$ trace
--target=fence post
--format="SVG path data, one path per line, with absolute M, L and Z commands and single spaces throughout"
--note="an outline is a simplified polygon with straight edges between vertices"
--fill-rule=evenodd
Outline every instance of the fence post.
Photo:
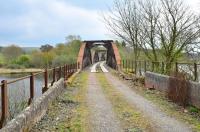
M 137 75 L 137 61 L 135 59 L 135 75 Z
M 198 77 L 197 68 L 197 63 L 194 63 L 194 78 L 195 76 L 194 81 L 198 81 Z
M 140 70 L 142 70 L 141 61 L 139 61 L 139 69 L 140 77 L 142 75 L 142 71 Z
M 176 61 L 175 66 L 175 72 L 178 73 L 179 72 L 178 69 L 178 63 Z
M 44 83 L 44 89 L 43 87 L 42 93 L 45 93 L 48 89 L 48 71 L 46 67 L 44 74 L 44 81 L 45 85 Z
M 63 77 L 65 81 L 66 79 L 66 66 L 64 64 L 64 69 L 63 70 L 64 74 Z
M 144 62 L 144 72 L 148 71 L 147 70 L 146 63 L 146 59 Z
M 154 62 L 152 60 L 152 72 L 154 72 Z
M 164 66 L 165 66 L 164 62 L 162 62 L 162 73 L 164 73 Z
M 30 105 L 32 102 L 34 98 L 34 75 L 35 74 L 31 73 L 30 80 L 30 96 L 28 104 Z
M 76 70 L 76 66 L 74 62 L 73 67 L 73 74 Z
M 125 60 L 125 72 L 127 72 L 127 60 Z
M 131 66 L 131 70 L 134 75 L 133 67 L 133 63 L 134 63 L 132 59 L 131 64 L 132 62 Z
M 2 108 L 1 113 L 2 111 L 1 120 L 1 124 L 0 122 L 1 128 L 7 123 L 9 115 L 9 111 L 8 100 L 8 95 L 7 86 L 7 82 L 8 81 L 4 80 L 2 81 L 1 82 L 1 108 L 2 106 L 1 110 Z
M 62 67 L 60 65 L 59 70 L 59 79 L 61 79 L 62 75 Z
M 124 69 L 124 60 L 122 60 L 122 65 L 123 63 L 122 68 L 122 72 Z
M 67 73 L 66 78 L 68 79 L 69 74 L 68 70 L 69 72 L 69 67 L 66 63 L 66 71 Z
M 52 87 L 53 85 L 56 80 L 56 71 L 54 66 L 53 71 L 53 80 L 51 84 Z

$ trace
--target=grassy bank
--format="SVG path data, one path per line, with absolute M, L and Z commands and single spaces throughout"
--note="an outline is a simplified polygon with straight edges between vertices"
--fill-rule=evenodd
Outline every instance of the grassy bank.
M 28 69 L 10 69 L 0 68 L 0 74 L 15 74 L 26 73 L 39 72 L 43 71 L 43 69 L 36 69 L 32 68 Z

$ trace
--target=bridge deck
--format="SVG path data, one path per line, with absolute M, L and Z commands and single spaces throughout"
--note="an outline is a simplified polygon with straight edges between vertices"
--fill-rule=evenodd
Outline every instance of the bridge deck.
M 146 131 L 169 132 L 187 132 L 192 131 L 189 125 L 183 122 L 176 119 L 176 116 L 169 115 L 164 112 L 156 105 L 142 96 L 138 94 L 135 90 L 131 89 L 129 85 L 120 80 L 110 72 L 104 73 L 99 71 L 98 68 L 101 68 L 100 63 L 96 63 L 92 70 L 98 71 L 100 73 L 92 73 L 91 69 L 87 69 L 80 74 L 74 82 L 76 85 L 71 87 L 61 96 L 59 100 L 55 101 L 42 121 L 37 124 L 32 130 L 33 131 L 43 130 L 58 131 L 66 130 L 75 131 L 115 132 L 126 131 Z

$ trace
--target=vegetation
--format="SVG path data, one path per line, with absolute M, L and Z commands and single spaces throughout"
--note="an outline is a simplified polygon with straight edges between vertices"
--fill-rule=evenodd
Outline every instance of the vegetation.
M 134 82 L 134 84 L 133 85 L 132 80 L 126 80 L 126 83 L 138 94 L 149 100 L 159 107 L 159 108 L 169 116 L 174 117 L 179 120 L 188 124 L 192 126 L 193 131 L 200 131 L 200 110 L 197 108 L 193 106 L 188 106 L 185 108 L 181 107 L 183 106 L 178 105 L 167 98 L 166 94 L 157 90 L 149 90 L 142 86 L 144 85 L 139 82 Z M 113 71 L 111 72 L 116 76 L 120 77 L 120 76 L 117 72 Z M 131 81 L 131 83 L 128 82 Z
M 106 79 L 104 74 L 99 73 L 97 76 L 102 87 L 104 92 L 111 102 L 113 106 L 114 110 L 117 114 L 118 118 L 120 119 L 122 124 L 125 131 L 153 131 L 153 129 L 148 121 L 148 119 L 145 119 L 142 114 L 138 109 L 134 107 L 129 105 L 129 104 L 120 92 L 114 89 Z
M 42 45 L 39 50 L 35 50 L 31 52 L 27 52 L 23 50 L 24 49 L 20 47 L 15 45 L 11 45 L 6 47 L 2 47 L 1 51 L 0 52 L 0 67 L 7 68 L 15 69 L 30 68 L 40 68 L 57 66 L 62 65 L 67 63 L 71 63 L 76 61 L 78 54 L 81 42 L 81 40 L 79 36 L 75 36 L 71 35 L 67 37 L 66 38 L 66 42 L 64 43 L 60 43 L 58 44 L 54 47 L 48 44 Z
M 107 26 L 114 34 L 127 43 L 127 47 L 132 50 L 133 55 L 132 58 L 136 61 L 141 55 L 145 55 L 148 60 L 155 61 L 163 60 L 167 63 L 165 69 L 167 74 L 172 68 L 172 64 L 180 58 L 184 53 L 188 53 L 193 54 L 199 50 L 194 50 L 199 48 L 200 26 L 200 17 L 193 12 L 182 0 L 163 0 L 155 1 L 157 0 L 147 1 L 149 0 L 138 1 L 115 0 L 114 6 L 109 14 L 104 16 L 104 19 Z
M 88 77 L 88 73 L 86 72 L 81 72 L 73 81 L 73 85 L 69 86 L 63 94 L 61 95 L 55 100 L 50 105 L 48 109 L 47 114 L 39 123 L 34 126 L 33 131 L 40 131 L 45 130 L 64 132 L 87 132 L 89 131 L 88 114 L 89 116 L 88 108 L 86 103 L 87 85 Z

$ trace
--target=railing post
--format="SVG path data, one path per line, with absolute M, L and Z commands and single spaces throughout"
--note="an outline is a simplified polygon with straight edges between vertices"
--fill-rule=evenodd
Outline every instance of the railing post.
M 131 70 L 134 75 L 133 67 L 133 63 L 134 63 L 132 59 L 131 64 L 132 62 Z
M 176 75 L 179 71 L 178 70 L 178 63 L 176 61 L 175 65 L 175 69 Z
M 69 67 L 70 66 L 66 65 L 66 79 L 68 79 L 69 73 Z
M 126 60 L 126 71 L 127 73 L 127 69 L 128 65 L 127 67 L 128 60 Z
M 152 60 L 152 72 L 154 72 L 154 62 Z
M 66 69 L 65 67 L 66 77 L 66 81 L 68 77 L 68 65 L 66 63 L 65 65 Z
M 144 72 L 148 71 L 147 70 L 146 59 L 144 62 Z
M 74 73 L 76 69 L 75 64 L 73 64 L 73 73 Z
M 78 67 L 78 61 L 76 64 L 76 72 L 77 72 L 79 68 Z
M 66 80 L 66 66 L 64 64 L 64 70 L 63 68 L 64 76 L 63 74 L 64 78 L 63 76 L 64 80 Z
M 44 87 L 42 91 L 42 93 L 45 93 L 48 89 L 48 71 L 46 67 L 44 74 Z
M 72 74 L 73 70 L 73 64 L 71 64 L 70 67 L 70 74 L 71 72 L 70 76 Z
M 35 74 L 31 73 L 30 80 L 30 96 L 28 104 L 30 105 L 32 102 L 34 98 L 34 75 Z
M 162 64 L 162 73 L 164 73 L 165 68 L 164 67 L 165 65 L 163 61 Z
M 195 76 L 194 81 L 198 81 L 198 76 L 197 69 L 197 65 L 198 64 L 194 63 L 194 78 Z
M 141 72 L 142 66 L 141 65 L 141 61 L 139 61 L 139 69 L 140 77 L 142 74 L 142 70 Z
M 7 82 L 8 81 L 4 80 L 2 81 L 1 82 L 1 110 L 2 108 L 1 113 L 2 111 L 1 120 L 1 124 L 0 122 L 1 128 L 7 123 L 9 115 L 9 111 L 8 100 L 8 95 L 7 86 Z
M 124 70 L 124 60 L 122 60 L 122 70 Z
M 59 79 L 61 79 L 62 75 L 62 67 L 60 65 L 59 70 Z
M 51 84 L 52 87 L 53 85 L 56 80 L 56 71 L 54 66 L 53 71 L 53 80 Z
M 135 75 L 137 75 L 137 61 L 135 59 L 135 68 L 134 66 L 135 70 Z

